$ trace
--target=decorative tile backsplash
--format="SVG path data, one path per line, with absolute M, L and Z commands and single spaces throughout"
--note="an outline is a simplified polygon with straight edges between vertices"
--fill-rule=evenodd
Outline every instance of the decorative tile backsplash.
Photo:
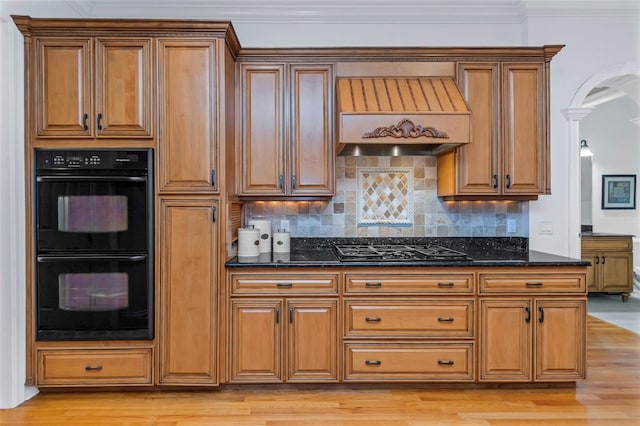
M 407 237 L 438 236 L 442 237 L 461 236 L 509 236 L 528 237 L 529 207 L 528 202 L 466 201 L 443 201 L 436 196 L 436 158 L 430 156 L 375 157 L 336 157 L 337 192 L 332 199 L 325 201 L 259 201 L 247 203 L 247 217 L 264 216 L 272 220 L 272 229 L 278 229 L 281 219 L 290 220 L 291 237 Z M 370 178 L 358 181 L 358 173 L 364 170 L 374 170 L 371 176 L 384 177 L 391 170 L 412 170 L 413 190 L 413 217 L 409 224 L 377 224 L 373 226 L 358 226 L 358 196 L 366 184 L 370 184 Z M 398 183 L 402 179 L 379 186 L 387 191 L 402 192 Z M 507 221 L 515 221 L 515 232 L 507 232 Z M 377 215 L 384 211 L 384 207 L 377 206 L 375 210 Z M 387 210 L 389 215 L 394 215 L 392 208 Z M 395 209 L 396 219 L 402 217 Z
M 357 168 L 357 225 L 362 226 L 412 226 L 414 219 L 414 204 L 413 169 L 409 168 Z

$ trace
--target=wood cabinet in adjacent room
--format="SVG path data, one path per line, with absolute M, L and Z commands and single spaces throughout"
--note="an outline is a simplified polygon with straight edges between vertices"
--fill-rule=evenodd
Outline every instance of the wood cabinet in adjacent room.
M 231 280 L 233 296 L 230 303 L 230 345 L 229 358 L 231 383 L 287 382 L 291 383 L 338 382 L 338 297 L 326 297 L 337 293 L 337 279 L 336 275 L 274 274 L 251 275 L 247 274 L 233 274 Z
M 328 196 L 335 194 L 333 126 L 333 65 L 327 64 L 241 63 L 240 68 L 240 80 L 241 102 L 239 157 L 236 162 L 238 173 L 239 195 L 254 196 Z
M 625 235 L 583 235 L 581 239 L 582 259 L 590 261 L 592 265 L 587 268 L 587 283 L 589 292 L 622 293 L 622 301 L 627 301 L 630 294 L 633 290 L 633 279 L 632 272 L 633 264 L 632 237 Z
M 150 38 L 126 37 L 68 37 L 38 37 L 35 41 L 35 138 L 151 138 L 155 136 L 154 68 L 154 40 Z
M 217 346 L 218 326 L 217 322 L 219 234 L 216 220 L 218 201 L 199 198 L 166 197 L 160 200 L 159 218 L 161 233 L 159 254 L 160 260 L 160 280 L 159 303 L 160 309 L 159 346 L 159 384 L 217 385 Z
M 458 83 L 472 111 L 472 143 L 438 156 L 438 195 L 450 199 L 536 199 L 539 194 L 549 193 L 549 187 L 548 84 L 548 67 L 550 59 L 561 48 L 549 47 L 548 57 L 532 62 L 460 62 L 457 69 Z
M 585 294 L 584 275 L 570 274 L 530 274 L 513 272 L 513 274 L 489 274 L 480 276 L 479 317 L 480 321 L 479 340 L 479 382 L 546 382 L 578 380 L 585 378 L 586 366 L 586 297 L 576 299 L 576 294 Z M 562 297 L 572 293 L 572 297 Z

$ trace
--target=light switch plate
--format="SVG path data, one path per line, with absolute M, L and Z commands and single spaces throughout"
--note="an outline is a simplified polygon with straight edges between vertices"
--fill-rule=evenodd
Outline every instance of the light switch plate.
M 552 235 L 553 233 L 553 226 L 552 222 L 547 221 L 544 221 L 540 222 L 540 228 L 539 233 L 543 235 Z
M 508 219 L 507 222 L 507 232 L 510 233 L 515 233 L 516 231 L 516 220 L 514 219 Z
M 280 227 L 277 229 L 281 229 L 285 231 L 286 232 L 290 232 L 290 221 L 288 220 L 283 220 L 285 219 L 281 220 L 280 221 Z

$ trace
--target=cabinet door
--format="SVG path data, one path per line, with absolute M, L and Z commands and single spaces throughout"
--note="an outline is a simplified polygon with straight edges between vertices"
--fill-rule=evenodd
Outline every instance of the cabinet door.
M 96 120 L 97 135 L 107 137 L 152 137 L 153 131 L 153 84 L 151 60 L 152 44 L 151 39 L 112 39 L 97 39 L 96 67 L 97 71 L 96 92 Z
M 159 341 L 160 345 L 160 384 L 189 384 L 198 385 L 217 384 L 216 364 L 217 316 L 217 295 L 218 229 L 214 220 L 218 201 L 183 199 L 160 199 L 160 300 L 159 304 L 161 308 Z
M 180 40 L 164 39 L 159 41 L 159 101 L 160 115 L 159 154 L 159 191 L 164 192 L 178 191 L 201 192 L 217 192 L 215 175 L 218 159 L 216 137 L 216 92 L 215 39 L 190 39 Z
M 337 300 L 295 300 L 287 302 L 288 314 L 288 369 L 287 382 L 338 381 L 337 318 Z
M 597 267 L 600 261 L 599 254 L 596 252 L 587 251 L 583 251 L 581 255 L 582 260 L 591 261 L 591 265 L 587 267 L 586 280 L 588 292 L 596 292 L 600 290 L 600 280 L 598 277 L 599 268 L 598 270 Z
M 611 292 L 630 292 L 633 290 L 632 271 L 632 253 L 628 253 L 609 251 L 604 251 L 600 253 L 600 262 L 598 266 L 602 271 L 600 276 L 601 282 L 600 291 Z
M 91 137 L 95 132 L 90 118 L 93 117 L 91 93 L 91 62 L 92 40 L 88 38 L 77 39 L 39 38 L 36 42 L 36 97 L 35 101 L 36 129 L 36 135 L 42 137 Z
M 247 300 L 231 300 L 231 382 L 282 382 L 283 361 L 282 356 L 282 304 L 282 300 Z
M 285 193 L 284 158 L 284 64 L 266 65 L 241 64 L 240 68 L 241 72 L 240 80 L 241 90 L 241 157 L 237 160 L 236 169 L 242 172 L 239 178 L 240 186 L 239 190 L 241 194 L 250 195 L 281 195 Z
M 501 156 L 499 136 L 500 121 L 499 114 L 499 69 L 497 63 L 460 63 L 458 67 L 458 83 L 473 113 L 472 120 L 472 143 L 458 148 L 458 186 L 457 191 L 461 194 L 498 194 L 503 174 L 500 167 Z
M 544 143 L 545 139 L 544 110 L 543 64 L 539 63 L 503 63 L 502 90 L 504 165 L 503 193 L 508 194 L 539 194 L 544 192 L 545 148 Z
M 292 65 L 290 69 L 291 83 L 291 127 L 290 132 L 291 162 L 290 169 L 291 195 L 331 195 L 335 194 L 334 163 L 335 154 L 333 144 L 333 98 L 332 94 L 333 70 L 332 65 Z
M 586 300 L 537 300 L 535 304 L 536 309 L 535 316 L 536 331 L 535 335 L 536 345 L 535 377 L 535 381 L 564 381 L 581 379 L 585 378 L 586 364 Z
M 512 299 L 504 300 L 490 299 L 486 300 L 480 299 L 480 306 L 480 362 L 480 381 L 499 381 L 503 382 L 516 381 L 531 381 L 531 349 L 532 329 L 531 325 L 532 317 L 530 299 Z

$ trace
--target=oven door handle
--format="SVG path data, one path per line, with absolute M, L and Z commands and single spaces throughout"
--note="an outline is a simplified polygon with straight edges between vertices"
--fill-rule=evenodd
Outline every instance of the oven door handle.
M 43 255 L 37 256 L 37 261 L 43 263 L 49 262 L 70 261 L 80 261 L 84 260 L 95 261 L 95 260 L 102 261 L 116 260 L 121 261 L 129 261 L 133 262 L 145 260 L 148 256 L 145 254 L 138 255 L 82 255 L 70 256 L 48 255 Z
M 146 176 L 86 176 L 88 175 L 77 176 L 38 176 L 36 179 L 37 182 L 56 182 L 71 181 L 76 182 L 97 181 L 104 182 L 102 181 L 115 182 L 146 182 L 147 178 Z

